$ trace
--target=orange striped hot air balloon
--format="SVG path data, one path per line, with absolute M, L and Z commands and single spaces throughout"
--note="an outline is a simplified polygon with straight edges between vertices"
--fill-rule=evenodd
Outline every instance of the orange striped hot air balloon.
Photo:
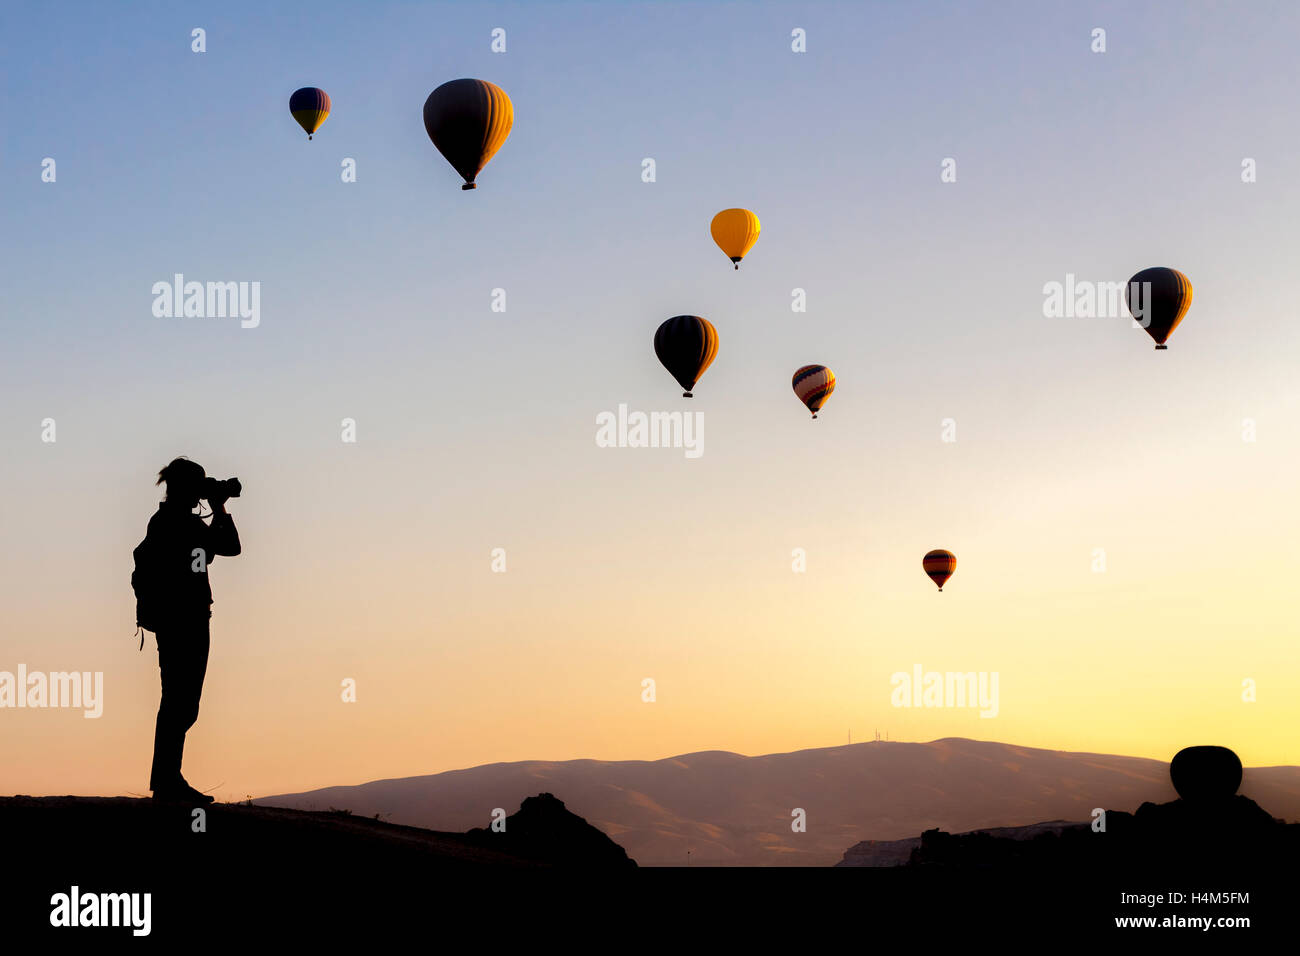
M 1131 313 L 1155 342 L 1156 350 L 1167 350 L 1167 340 L 1186 315 L 1192 301 L 1192 287 L 1189 279 L 1179 271 L 1166 267 L 1155 267 L 1143 270 L 1132 277 L 1125 289 L 1126 303 Z
M 940 593 L 942 593 L 943 586 L 955 571 L 956 565 L 955 555 L 949 551 L 941 549 L 929 551 L 923 558 L 923 568 L 938 587 Z
M 510 98 L 499 86 L 483 80 L 464 78 L 450 81 L 439 86 L 427 98 L 423 111 L 423 119 L 427 134 L 435 146 L 464 180 L 462 190 L 477 189 L 476 177 L 509 136 L 513 123 L 513 108 Z
M 291 96 L 289 106 L 292 116 L 307 133 L 309 141 L 328 117 L 331 107 L 330 98 L 322 89 L 309 87 L 296 90 Z
M 659 360 L 684 389 L 683 397 L 691 399 L 696 382 L 717 356 L 719 340 L 717 331 L 709 321 L 701 317 L 690 315 L 679 315 L 665 320 L 658 328 L 654 337 L 654 349 Z
M 835 389 L 836 379 L 834 373 L 827 367 L 820 365 L 808 365 L 797 369 L 792 379 L 792 386 L 796 395 L 812 413 L 812 418 L 816 420 L 818 412 Z

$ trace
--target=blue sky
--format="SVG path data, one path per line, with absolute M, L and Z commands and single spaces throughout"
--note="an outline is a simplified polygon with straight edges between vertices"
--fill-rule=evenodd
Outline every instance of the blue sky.
M 427 548 L 430 565 L 414 576 L 431 607 L 447 600 L 430 581 L 461 590 L 495 543 L 519 541 L 518 566 L 538 569 L 538 594 L 582 595 L 579 583 L 636 601 L 636 581 L 668 590 L 712 574 L 745 594 L 757 553 L 784 574 L 792 541 L 824 548 L 835 586 L 860 587 L 863 561 L 916 563 L 928 548 L 985 542 L 1006 564 L 1062 547 L 1084 574 L 1096 536 L 1131 542 L 1133 569 L 1152 567 L 1165 549 L 1196 550 L 1186 515 L 1208 514 L 1206 576 L 1292 534 L 1300 520 L 1268 506 L 1294 463 L 1297 407 L 1293 224 L 1300 213 L 1300 135 L 1293 124 L 1298 10 L 1290 4 L 421 4 L 55 4 L 6 9 L 0 269 L 6 296 L 0 363 L 0 521 L 13 547 L 0 558 L 0 589 L 17 632 L 33 624 L 77 649 L 102 647 L 98 621 L 129 612 L 125 561 L 156 497 L 151 475 L 178 452 L 245 480 L 246 554 L 217 591 L 265 608 L 282 588 L 340 625 L 339 649 L 384 603 L 367 592 L 342 611 L 329 597 L 362 564 L 404 581 L 394 566 Z M 597 450 L 594 416 L 623 402 L 644 410 L 684 407 L 650 345 L 657 324 L 683 311 L 708 316 L 721 333 L 720 355 L 695 392 L 708 423 L 702 459 Z M 1123 319 L 1043 319 L 1043 284 L 1066 276 L 1115 282 L 1153 264 L 1181 268 L 1196 286 L 1192 312 L 1161 355 Z M 511 95 L 513 134 L 468 194 L 425 136 L 420 108 L 434 86 L 462 75 L 492 80 Z M 154 318 L 150 286 L 179 272 L 189 279 L 261 281 L 261 324 Z M 708 237 L 713 213 L 739 204 L 760 214 L 763 235 L 737 274 Z M 788 386 L 795 367 L 829 364 L 839 386 L 813 425 Z M 334 111 L 311 143 L 288 115 L 288 95 L 304 84 L 327 89 Z M 70 548 L 88 560 L 85 604 L 55 610 Z M 485 615 L 486 601 L 454 626 L 523 645 L 529 640 Z M 547 754 L 624 756 L 564 737 L 557 730 Z M 1241 462 L 1240 421 L 1250 415 L 1267 438 Z M 13 642 L 32 661 L 52 645 L 40 632 Z M 341 418 L 358 420 L 358 446 L 339 444 Z M 957 418 L 957 446 L 938 443 L 942 418 Z M 59 444 L 40 444 L 40 421 L 57 419 Z M 508 53 L 490 52 L 492 28 L 506 28 Z M 807 30 L 808 53 L 790 52 L 792 28 Z M 1258 161 L 1258 183 L 1241 183 L 1242 158 Z M 339 182 L 344 157 L 357 160 L 358 183 Z M 1092 28 L 1107 29 L 1107 53 L 1090 52 Z M 939 182 L 944 157 L 957 159 L 957 183 Z M 791 289 L 806 289 L 808 312 L 791 313 Z M 57 160 L 57 183 L 40 181 L 42 158 Z M 207 53 L 190 52 L 193 27 L 206 29 Z M 507 290 L 507 312 L 490 311 L 492 289 Z M 657 182 L 641 182 L 642 158 L 656 159 Z M 683 735 L 680 749 L 727 744 Z

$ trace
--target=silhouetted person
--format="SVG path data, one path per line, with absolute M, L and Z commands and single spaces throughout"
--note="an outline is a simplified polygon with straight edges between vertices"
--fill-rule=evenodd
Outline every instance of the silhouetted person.
M 192 788 L 180 773 L 186 733 L 196 721 L 209 652 L 212 596 L 206 566 L 217 556 L 238 556 L 242 550 L 232 517 L 224 509 L 232 490 L 229 484 L 208 479 L 200 464 L 178 457 L 160 471 L 157 484 L 167 483 L 167 496 L 149 522 L 144 546 L 148 551 L 154 598 L 152 618 L 157 641 L 161 679 L 161 702 L 157 717 L 150 787 L 155 799 L 212 802 L 213 798 Z M 212 512 L 210 526 L 193 511 L 201 498 L 207 500 Z

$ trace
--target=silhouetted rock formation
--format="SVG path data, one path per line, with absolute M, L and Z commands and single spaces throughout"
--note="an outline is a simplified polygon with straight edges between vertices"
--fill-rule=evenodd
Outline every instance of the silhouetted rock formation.
M 837 867 L 870 867 L 883 868 L 907 865 L 912 857 L 913 851 L 921 847 L 923 838 L 918 836 L 900 840 L 888 841 L 869 840 L 860 842 L 847 850 Z M 959 838 L 987 836 L 1006 841 L 1027 841 L 1042 835 L 1059 835 L 1062 831 L 1088 827 L 1084 824 L 1057 820 L 1016 827 L 1002 827 L 978 830 L 952 836 Z M 927 832 L 937 834 L 943 832 L 935 829 Z
M 1243 770 L 1240 760 L 1232 750 L 1218 746 L 1198 746 L 1183 749 L 1176 754 L 1170 764 L 1171 782 L 1182 799 L 1191 802 L 1227 800 L 1236 794 L 1242 779 Z
M 635 867 L 636 863 L 628 857 L 624 849 L 602 832 L 566 809 L 564 803 L 549 792 L 524 799 L 519 811 L 505 819 L 505 829 L 499 832 L 486 828 L 476 828 L 465 834 L 470 841 L 481 847 L 497 850 L 522 859 L 540 861 L 551 865 L 577 867 Z
M 1238 872 L 1243 873 L 1258 869 L 1278 870 L 1292 861 L 1300 850 L 1300 824 L 1272 819 L 1262 808 L 1242 795 L 1208 806 L 1178 800 L 1163 804 L 1144 803 L 1135 814 L 1107 810 L 1105 832 L 1094 832 L 1086 822 L 1026 840 L 998 836 L 985 832 L 952 835 L 936 828 L 924 832 L 908 864 L 912 866 L 1014 867 L 1024 865 L 1040 868 Z
M 337 928 L 366 929 L 389 912 L 421 913 L 452 926 L 460 913 L 499 896 L 528 911 L 529 905 L 547 912 L 577 894 L 563 887 L 608 886 L 612 870 L 636 875 L 636 864 L 609 837 L 566 810 L 561 802 L 548 794 L 526 799 L 519 812 L 507 818 L 507 832 L 448 833 L 392 824 L 339 811 L 312 812 L 239 804 L 215 804 L 202 809 L 130 798 L 0 796 L 0 836 L 15 879 L 2 882 L 6 941 L 50 930 L 51 898 L 76 886 L 83 894 L 150 893 L 155 931 L 193 940 L 206 922 L 219 929 L 250 930 L 253 917 L 276 920 L 289 939 Z M 544 892 L 554 885 L 556 901 Z
M 508 833 L 449 833 L 391 824 L 338 811 L 312 812 L 239 804 L 214 804 L 205 808 L 199 832 L 192 808 L 180 805 L 158 805 L 147 799 L 74 797 L 0 797 L 0 830 L 8 850 L 26 861 L 54 860 L 68 872 L 105 872 L 119 879 L 155 879 L 159 873 L 250 872 L 269 865 L 281 872 L 337 868 L 341 863 L 353 868 L 417 866 L 421 868 L 576 866 L 588 867 L 635 866 L 622 849 L 607 836 L 564 808 L 563 803 L 549 794 L 526 799 L 520 811 L 507 819 Z
M 1026 840 L 1001 837 L 984 831 L 955 835 L 935 829 L 925 831 L 909 862 L 909 866 L 1014 867 L 1025 865 L 1049 869 L 1182 872 L 1221 875 L 1288 869 L 1300 850 L 1300 825 L 1273 818 L 1254 801 L 1235 792 L 1241 781 L 1241 763 L 1232 751 L 1221 747 L 1194 747 L 1178 752 L 1169 770 L 1181 798 L 1164 804 L 1144 802 L 1133 815 L 1122 811 L 1106 811 L 1104 831 L 1094 831 L 1090 824 L 1078 824 Z

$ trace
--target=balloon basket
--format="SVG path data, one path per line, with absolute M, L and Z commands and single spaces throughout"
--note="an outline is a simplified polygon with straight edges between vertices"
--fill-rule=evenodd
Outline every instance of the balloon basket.
M 461 186 L 462 191 L 476 189 L 476 183 L 466 183 Z
M 1164 344 L 1158 344 L 1155 346 L 1155 350 L 1167 350 L 1168 346 Z

